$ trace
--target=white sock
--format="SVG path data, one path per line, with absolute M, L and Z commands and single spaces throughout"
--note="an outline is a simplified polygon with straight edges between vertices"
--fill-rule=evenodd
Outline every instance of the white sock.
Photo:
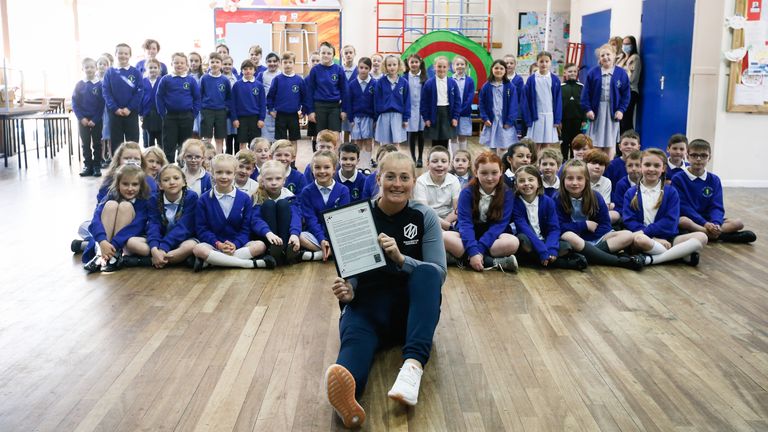
M 468 141 L 466 137 L 457 137 L 458 145 L 458 150 L 467 150 L 468 146 Z
M 687 257 L 693 253 L 698 251 L 703 248 L 702 244 L 696 239 L 690 239 L 682 243 L 673 246 L 673 247 L 658 255 L 653 255 L 653 264 L 657 264 Z
M 323 255 L 322 251 L 304 251 L 302 255 L 302 261 L 318 261 L 322 260 L 323 256 Z
M 650 251 L 644 252 L 649 255 L 654 255 L 654 256 L 662 254 L 667 251 L 667 249 L 657 241 L 653 241 L 653 246 Z
M 449 140 L 449 149 L 451 157 L 453 157 L 459 148 L 458 138 L 454 138 L 454 139 Z
M 242 259 L 247 259 L 249 260 L 253 258 L 253 256 L 250 251 L 251 250 L 247 247 L 243 247 L 238 249 L 234 252 L 233 256 Z
M 230 256 L 218 251 L 211 251 L 206 261 L 207 262 L 212 265 L 227 267 L 254 268 L 254 264 L 252 260 L 248 259 L 239 258 L 235 256 Z
M 358 162 L 358 167 L 363 168 L 370 168 L 371 153 L 363 150 L 360 150 L 360 154 Z

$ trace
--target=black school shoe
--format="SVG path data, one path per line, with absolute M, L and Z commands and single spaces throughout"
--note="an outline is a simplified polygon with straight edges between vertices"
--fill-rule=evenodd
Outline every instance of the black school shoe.
M 577 270 L 581 271 L 586 269 L 588 265 L 585 257 L 578 253 L 572 252 L 564 256 L 557 258 L 552 264 L 555 268 Z
M 267 256 L 271 257 L 276 263 L 280 265 L 284 265 L 287 261 L 284 250 L 283 246 L 273 244 L 269 244 L 266 257 Z
M 423 167 L 423 163 L 422 159 L 418 159 L 416 163 L 416 168 L 421 168 Z
M 152 261 L 151 257 L 147 256 L 138 256 L 131 255 L 127 256 L 122 257 L 121 267 L 152 267 Z
M 122 251 L 119 249 L 117 249 L 112 259 L 101 268 L 101 272 L 105 273 L 109 273 L 114 272 L 120 269 L 123 265 L 123 260 Z
M 642 254 L 636 255 L 631 255 L 622 253 L 618 255 L 619 263 L 620 267 L 638 271 L 642 270 L 645 264 L 645 259 Z
M 102 176 L 101 169 L 99 165 L 94 165 L 92 170 L 92 174 L 90 174 L 94 177 L 100 177 Z
M 254 269 L 272 269 L 276 268 L 277 264 L 276 259 L 272 256 L 267 254 L 257 258 L 253 258 Z M 264 266 L 259 267 L 260 261 L 263 261 Z
M 695 267 L 699 264 L 700 258 L 700 256 L 699 252 L 693 252 L 688 258 L 688 259 L 683 261 L 690 266 Z
M 84 241 L 84 240 L 79 239 L 75 239 L 71 241 L 71 243 L 70 248 L 72 252 L 76 254 L 82 252 L 82 245 Z
M 193 271 L 196 273 L 200 272 L 203 270 L 205 261 L 197 257 L 194 257 Z
M 82 170 L 79 174 L 80 177 L 85 177 L 92 176 L 93 174 L 93 170 L 91 166 L 85 165 Z
M 284 252 L 286 264 L 292 265 L 300 261 L 301 250 L 294 251 L 293 246 L 286 243 Z
M 97 254 L 97 255 L 92 258 L 89 262 L 84 265 L 84 268 L 88 274 L 89 273 L 101 272 L 102 266 L 101 256 Z
M 721 233 L 718 239 L 724 242 L 745 244 L 750 243 L 756 241 L 756 236 L 754 232 L 748 230 L 745 230 L 732 233 Z

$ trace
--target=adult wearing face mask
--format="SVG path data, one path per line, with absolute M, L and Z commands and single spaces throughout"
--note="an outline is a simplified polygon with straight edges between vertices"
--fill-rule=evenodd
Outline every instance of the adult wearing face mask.
M 617 59 L 616 65 L 625 69 L 629 77 L 631 93 L 630 101 L 627 109 L 620 123 L 620 133 L 624 134 L 625 130 L 634 129 L 634 116 L 635 108 L 638 102 L 639 94 L 639 83 L 642 67 L 635 36 L 628 36 L 623 39 L 623 43 L 621 49 L 624 55 Z

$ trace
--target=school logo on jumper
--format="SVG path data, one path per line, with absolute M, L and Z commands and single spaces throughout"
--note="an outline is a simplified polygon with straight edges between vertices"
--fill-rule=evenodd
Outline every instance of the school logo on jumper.
M 93 88 L 92 89 L 92 94 L 94 95 L 98 95 L 99 93 L 99 87 L 95 87 Z
M 369 85 L 368 88 L 368 90 L 369 94 L 373 94 L 374 93 L 374 89 L 373 86 Z
M 404 227 L 403 232 L 404 237 L 410 240 L 413 240 L 418 234 L 418 228 L 415 224 L 411 223 L 410 223 Z
M 134 75 L 130 75 L 129 74 L 128 79 L 131 83 L 134 83 L 136 81 L 136 77 Z
M 402 86 L 399 90 L 399 92 L 402 96 L 404 93 L 405 88 L 403 87 Z
M 254 87 L 252 92 L 254 96 L 258 96 L 259 94 L 259 89 L 258 87 Z
M 708 198 L 712 196 L 714 191 L 713 190 L 711 187 L 707 186 L 705 186 L 702 190 L 702 194 L 703 196 Z
M 218 90 L 221 92 L 225 92 L 225 87 L 223 83 L 220 83 L 218 86 Z
M 295 193 L 295 189 L 296 189 L 295 185 L 291 183 L 291 184 L 286 185 L 286 187 L 290 192 Z
M 299 91 L 299 86 L 294 84 L 291 88 L 292 92 L 294 93 L 298 93 Z
M 183 85 L 183 89 L 188 90 L 189 90 L 190 86 L 189 82 L 185 82 Z
M 338 75 L 336 74 L 332 74 L 331 77 L 331 81 L 335 82 L 338 81 Z
M 354 199 L 358 199 L 360 196 L 360 192 L 357 188 L 353 188 L 351 191 L 351 197 Z

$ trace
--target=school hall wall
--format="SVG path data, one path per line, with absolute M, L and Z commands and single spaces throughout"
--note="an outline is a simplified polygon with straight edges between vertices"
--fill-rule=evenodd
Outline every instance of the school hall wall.
M 726 113 L 726 101 L 729 75 L 729 65 L 721 53 L 731 48 L 732 32 L 723 26 L 724 18 L 733 14 L 736 0 L 697 0 L 695 7 L 695 12 L 687 127 L 688 139 L 701 138 L 708 140 L 713 146 L 713 155 L 710 169 L 720 177 L 725 186 L 742 187 L 768 187 L 768 170 L 764 167 L 768 156 L 765 134 L 768 129 L 768 115 L 733 113 Z M 571 42 L 581 42 L 581 19 L 583 15 L 611 9 L 611 35 L 635 35 L 640 42 L 641 27 L 642 0 L 626 0 L 619 2 L 607 0 L 571 0 Z

